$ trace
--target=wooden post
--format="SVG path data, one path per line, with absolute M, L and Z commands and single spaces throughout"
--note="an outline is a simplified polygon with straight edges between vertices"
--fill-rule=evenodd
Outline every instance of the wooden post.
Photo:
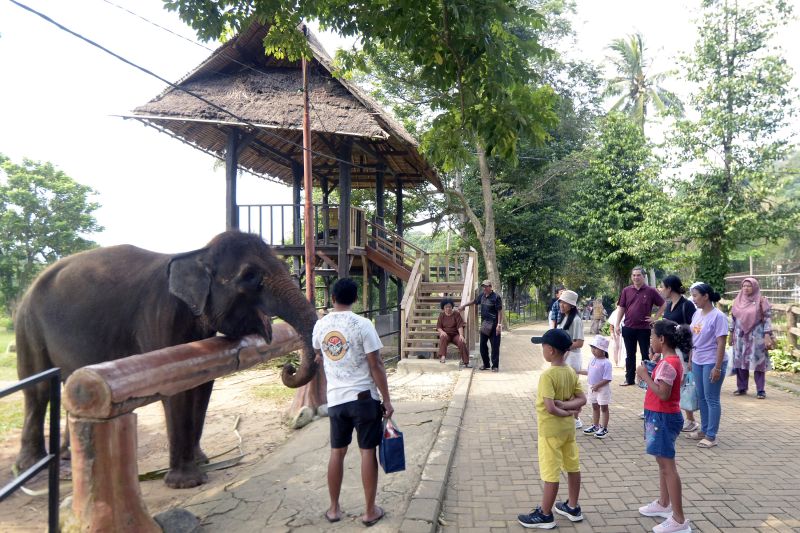
M 376 170 L 376 223 L 382 227 L 385 227 L 385 164 L 379 163 Z M 378 284 L 378 305 L 381 314 L 387 313 L 387 295 L 388 273 L 382 268 L 377 268 Z M 378 232 L 378 236 L 382 238 L 386 236 L 382 232 Z
M 330 192 L 328 185 L 328 176 L 320 176 L 320 185 L 322 193 L 322 212 L 323 220 L 322 224 L 323 238 L 323 245 L 328 245 L 330 236 L 329 194 Z
M 305 241 L 304 245 L 305 257 L 306 291 L 306 297 L 314 306 L 315 302 L 315 244 L 313 235 L 314 229 L 314 219 L 312 193 L 313 186 L 310 129 L 309 101 L 308 63 L 304 54 L 301 58 L 303 81 L 304 110 L 303 117 L 303 178 L 305 202 L 304 210 L 305 226 Z M 307 27 L 303 25 L 303 33 L 307 35 Z
M 365 311 L 370 309 L 369 304 L 370 301 L 369 296 L 369 274 L 368 261 L 366 255 L 361 255 L 362 271 L 362 300 L 363 310 Z M 366 317 L 371 319 L 371 316 Z
M 302 166 L 293 161 L 291 165 L 293 178 L 292 201 L 293 205 L 292 212 L 292 230 L 293 246 L 299 246 L 302 242 L 301 213 L 301 188 L 303 173 Z M 300 257 L 295 255 L 292 259 L 293 270 L 298 280 L 301 278 L 300 263 Z M 283 217 L 283 212 L 280 216 Z
M 161 528 L 151 517 L 142 499 L 138 478 L 136 413 L 128 413 L 108 420 L 95 420 L 70 416 L 70 443 L 72 452 L 73 510 L 74 516 L 66 520 L 68 525 L 75 520 L 76 531 L 161 532 Z
M 350 162 L 352 157 L 352 140 L 346 139 L 342 144 L 338 153 L 338 158 L 349 163 L 339 162 L 339 193 L 340 199 L 338 223 L 338 277 L 341 279 L 347 277 L 349 272 L 349 260 L 348 256 L 349 246 L 350 222 L 351 192 L 351 166 Z
M 793 304 L 787 304 L 786 319 L 787 324 L 786 328 L 787 340 L 789 345 L 790 351 L 794 351 L 797 347 L 797 335 L 793 332 L 793 328 L 797 327 L 797 321 L 796 316 L 793 311 Z
M 226 230 L 239 229 L 239 216 L 236 195 L 237 180 L 238 160 L 238 148 L 240 137 L 239 130 L 233 126 L 228 132 L 226 150 Z
M 396 179 L 396 226 L 397 234 L 401 237 L 403 237 L 404 230 L 403 217 L 403 200 L 402 179 L 398 176 Z M 401 279 L 397 278 L 396 280 L 397 292 L 397 299 L 398 303 L 402 300 L 403 294 L 403 283 Z

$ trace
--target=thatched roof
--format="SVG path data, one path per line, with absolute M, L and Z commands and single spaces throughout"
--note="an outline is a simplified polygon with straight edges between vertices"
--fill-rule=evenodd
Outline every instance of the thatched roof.
M 176 84 L 180 87 L 201 96 L 244 120 L 239 120 L 183 91 L 170 88 L 125 118 L 135 118 L 224 160 L 228 130 L 237 127 L 248 134 L 249 145 L 239 155 L 239 167 L 255 174 L 292 184 L 292 162 L 302 163 L 302 118 L 303 112 L 302 75 L 299 63 L 265 56 L 262 42 L 268 28 L 254 22 L 249 28 L 217 49 L 211 56 Z M 368 95 L 347 80 L 332 77 L 332 61 L 315 37 L 309 31 L 309 40 L 314 56 L 309 65 L 310 126 L 312 133 L 313 171 L 315 182 L 325 175 L 331 184 L 338 181 L 338 163 L 333 157 L 344 142 L 353 142 L 351 177 L 354 189 L 375 187 L 375 169 L 380 163 L 386 166 L 386 185 L 390 188 L 396 177 L 402 178 L 404 186 L 429 182 L 441 190 L 441 185 L 435 173 L 419 153 L 418 145 L 408 132 Z M 244 121 L 259 127 L 254 132 Z

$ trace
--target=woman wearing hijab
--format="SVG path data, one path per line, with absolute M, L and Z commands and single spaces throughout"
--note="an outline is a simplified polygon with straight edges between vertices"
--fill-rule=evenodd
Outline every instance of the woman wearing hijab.
M 754 378 L 758 399 L 765 399 L 765 373 L 769 365 L 768 351 L 774 347 L 774 338 L 772 334 L 771 315 L 771 306 L 767 298 L 761 295 L 758 281 L 754 278 L 749 277 L 742 280 L 741 289 L 734 301 L 731 313 L 733 320 L 733 333 L 729 341 L 733 349 L 733 365 L 737 378 L 737 389 L 733 394 L 739 396 L 747 393 L 750 370 L 754 372 Z

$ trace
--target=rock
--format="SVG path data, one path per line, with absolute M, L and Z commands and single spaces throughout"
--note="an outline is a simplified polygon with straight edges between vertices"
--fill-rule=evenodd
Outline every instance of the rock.
M 313 419 L 314 415 L 314 410 L 307 406 L 303 406 L 294 416 L 290 421 L 289 426 L 293 429 L 299 429 L 310 423 Z
M 320 417 L 327 417 L 328 415 L 328 405 L 326 404 L 322 404 L 324 405 L 320 405 L 317 409 L 317 415 Z
M 201 531 L 200 524 L 200 520 L 193 514 L 185 509 L 175 508 L 161 513 L 153 517 L 158 524 L 162 528 L 165 533 L 196 533 Z

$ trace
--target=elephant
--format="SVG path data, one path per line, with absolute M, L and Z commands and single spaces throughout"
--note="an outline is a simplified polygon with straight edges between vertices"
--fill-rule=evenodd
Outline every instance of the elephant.
M 215 336 L 219 332 L 234 339 L 254 333 L 271 342 L 271 317 L 278 316 L 293 326 L 305 342 L 299 370 L 285 364 L 281 375 L 284 385 L 295 388 L 307 384 L 318 370 L 311 338 L 318 314 L 289 274 L 288 268 L 259 236 L 233 230 L 216 235 L 204 248 L 174 255 L 160 254 L 129 245 L 98 248 L 61 259 L 40 273 L 21 301 L 15 319 L 18 373 L 21 379 L 54 367 L 61 367 L 64 380 L 81 367 Z M 191 488 L 208 480 L 197 464 L 208 460 L 199 446 L 213 381 L 163 400 L 169 443 L 169 469 L 164 482 L 172 488 Z M 47 382 L 25 390 L 25 411 L 20 451 L 15 464 L 21 472 L 45 456 L 44 421 L 49 391 Z

